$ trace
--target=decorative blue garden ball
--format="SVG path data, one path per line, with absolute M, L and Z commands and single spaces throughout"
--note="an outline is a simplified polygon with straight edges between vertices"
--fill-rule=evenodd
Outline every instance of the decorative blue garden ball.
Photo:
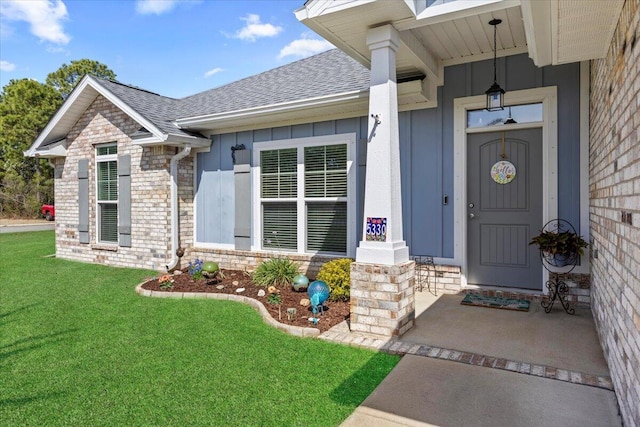
M 294 289 L 294 290 L 298 291 L 300 290 L 307 289 L 309 284 L 309 280 L 306 276 L 302 274 L 297 274 L 293 279 L 292 285 Z
M 313 281 L 309 286 L 307 291 L 310 299 L 316 294 L 318 294 L 319 305 L 322 305 L 328 298 L 330 293 L 330 289 L 328 285 L 323 281 Z

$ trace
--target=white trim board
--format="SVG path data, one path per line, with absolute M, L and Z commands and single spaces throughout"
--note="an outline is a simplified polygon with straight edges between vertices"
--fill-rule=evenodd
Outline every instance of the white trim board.
M 467 261 L 467 218 L 466 214 L 467 196 L 467 160 L 466 149 L 468 133 L 477 133 L 477 130 L 467 130 L 466 125 L 467 110 L 483 109 L 486 104 L 486 95 L 477 96 L 454 99 L 454 258 L 453 263 L 461 267 L 461 284 L 463 288 L 467 286 L 466 273 L 468 268 Z M 542 169 L 543 183 L 543 224 L 556 217 L 558 212 L 558 178 L 557 115 L 557 86 L 506 92 L 505 97 L 505 105 L 515 105 L 541 102 L 543 106 L 543 123 L 537 125 L 542 127 L 543 161 Z M 544 285 L 548 279 L 548 272 L 543 269 L 543 281 L 540 286 L 544 293 L 549 292 Z M 485 130 L 493 132 L 513 129 L 508 124 L 497 128 L 488 128 Z
M 357 242 L 356 235 L 358 224 L 356 224 L 356 171 L 357 167 L 356 160 L 356 132 L 330 135 L 276 140 L 253 143 L 252 154 L 252 224 L 251 251 L 265 251 L 262 247 L 262 222 L 260 192 L 260 152 L 264 150 L 305 147 L 314 145 L 347 144 L 347 257 L 355 257 L 356 246 Z M 298 227 L 298 249 L 296 253 L 310 255 L 314 254 L 305 251 L 304 227 Z M 299 192 L 298 201 L 305 199 L 300 195 L 303 190 L 299 185 Z M 297 164 L 300 171 L 301 164 Z

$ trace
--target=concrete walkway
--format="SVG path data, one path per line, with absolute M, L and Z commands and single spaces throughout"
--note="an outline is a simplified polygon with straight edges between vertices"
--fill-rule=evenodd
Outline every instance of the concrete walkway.
M 377 427 L 406 426 L 563 426 L 589 427 L 620 426 L 615 395 L 612 391 L 527 375 L 417 356 L 407 355 L 352 415 L 341 425 L 345 427 L 373 426 Z
M 577 308 L 575 316 L 569 316 L 558 306 L 548 315 L 536 304 L 532 304 L 529 312 L 517 312 L 459 305 L 462 295 L 442 295 L 437 297 L 427 292 L 416 293 L 416 326 L 400 338 L 384 339 L 350 332 L 345 322 L 320 335 L 321 339 L 403 355 L 403 359 L 385 380 L 345 422 L 343 426 L 422 426 L 426 425 L 455 426 L 459 425 L 524 426 L 550 425 L 621 426 L 609 372 L 599 342 L 590 310 Z

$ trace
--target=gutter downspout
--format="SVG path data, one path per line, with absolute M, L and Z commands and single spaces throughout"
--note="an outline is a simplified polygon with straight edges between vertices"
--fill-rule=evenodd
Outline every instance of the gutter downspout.
M 178 265 L 179 259 L 183 255 L 183 250 L 179 245 L 179 212 L 178 189 L 178 162 L 182 159 L 190 154 L 191 149 L 191 145 L 186 145 L 183 150 L 178 153 L 171 158 L 170 163 L 171 187 L 171 246 L 172 258 L 168 265 L 166 265 L 167 271 L 172 271 Z

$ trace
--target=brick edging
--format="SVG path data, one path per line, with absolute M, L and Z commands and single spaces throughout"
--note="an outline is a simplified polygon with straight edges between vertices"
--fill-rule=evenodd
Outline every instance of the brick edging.
M 501 358 L 466 352 L 406 342 L 396 339 L 387 340 L 350 333 L 332 332 L 331 330 L 321 334 L 318 338 L 333 342 L 371 349 L 391 354 L 403 355 L 407 354 L 457 362 L 472 365 L 504 370 L 522 374 L 535 376 L 614 391 L 612 380 L 609 376 L 599 376 L 547 366 L 509 360 Z
M 320 334 L 320 330 L 315 328 L 286 325 L 275 320 L 261 302 L 252 298 L 240 295 L 235 295 L 218 293 L 174 292 L 153 291 L 142 288 L 143 282 L 136 286 L 135 292 L 143 296 L 161 298 L 186 299 L 211 299 L 235 301 L 249 305 L 259 313 L 267 324 L 291 335 L 301 337 L 318 337 Z

